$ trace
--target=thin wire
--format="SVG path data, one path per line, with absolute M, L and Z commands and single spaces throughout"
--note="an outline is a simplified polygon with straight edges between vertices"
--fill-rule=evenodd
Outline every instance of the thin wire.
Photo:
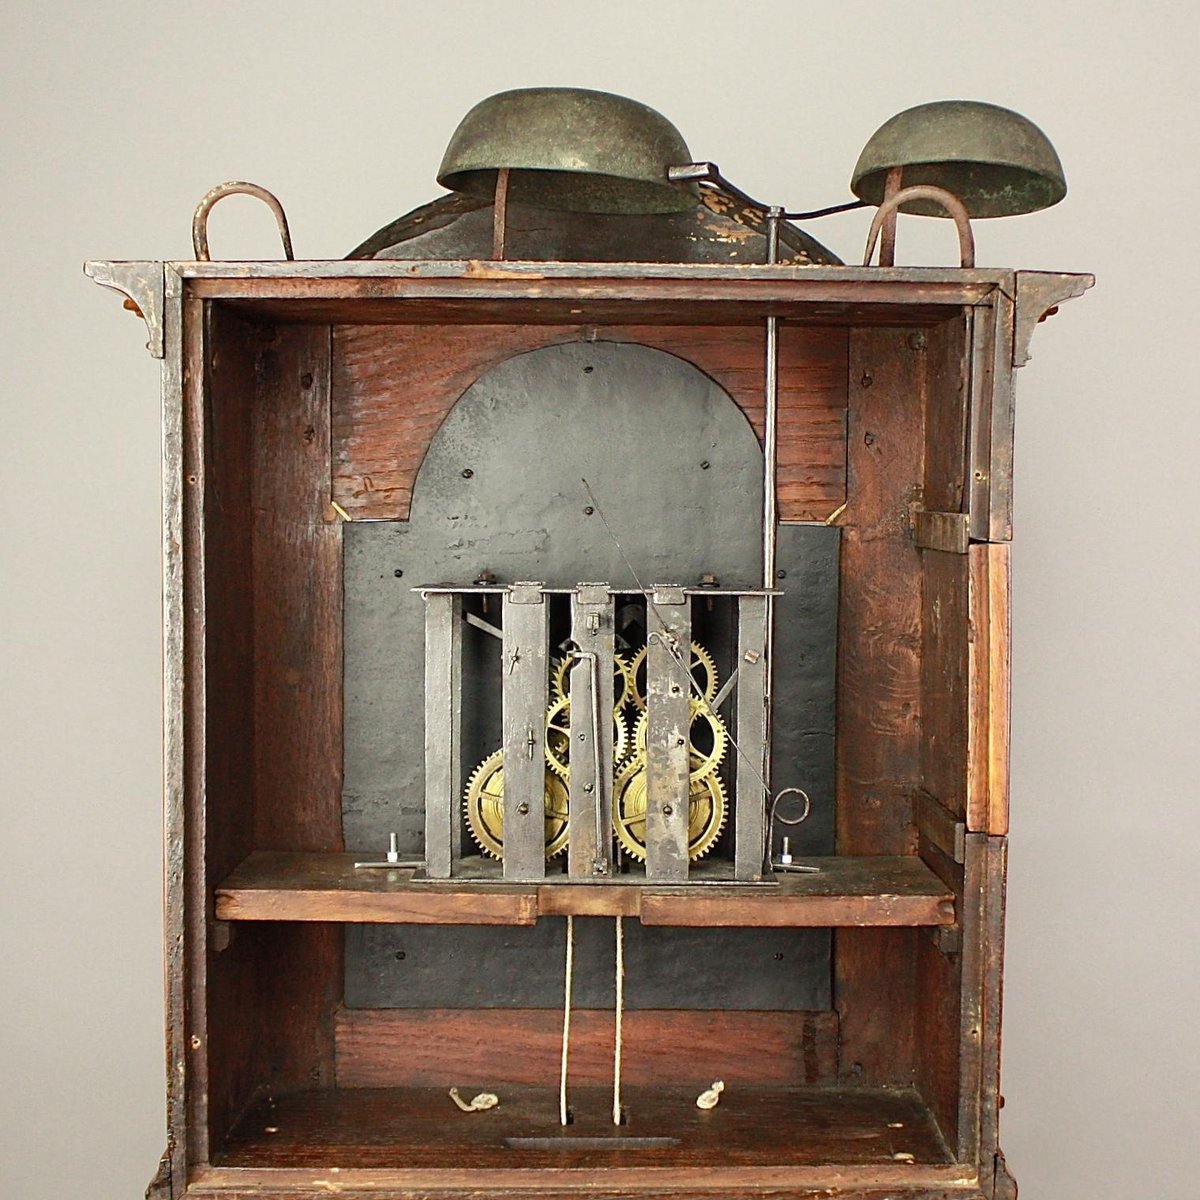
M 613 1125 L 621 1125 L 621 1080 L 623 1036 L 624 980 L 623 918 L 619 914 L 615 919 L 616 925 L 616 957 L 615 980 L 616 989 L 613 1102 Z
M 654 602 L 652 593 L 645 588 L 606 517 L 602 508 L 586 479 L 581 479 L 590 501 L 604 528 L 613 542 L 639 590 L 646 595 L 647 602 L 663 626 L 669 624 Z M 689 665 L 684 661 L 678 649 L 670 639 L 654 631 L 647 638 L 657 637 L 676 664 L 692 691 L 710 715 L 718 717 L 699 685 L 692 675 Z M 769 801 L 772 796 L 762 774 L 751 758 L 743 751 L 731 732 L 726 728 L 726 735 L 739 757 L 744 761 L 759 784 L 765 798 Z
M 560 1122 L 563 1127 L 568 1125 L 568 1112 L 567 1089 L 570 1028 L 572 997 L 573 957 L 574 944 L 573 929 L 573 916 L 566 915 L 566 954 L 564 1000 L 564 1015 L 561 1058 L 560 1087 Z

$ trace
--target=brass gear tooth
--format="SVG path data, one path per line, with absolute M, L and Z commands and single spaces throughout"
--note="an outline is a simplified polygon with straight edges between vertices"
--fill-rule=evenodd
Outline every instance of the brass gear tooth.
M 619 766 L 629 752 L 631 736 L 627 721 L 619 708 L 615 708 L 613 713 L 614 729 L 613 748 L 614 766 Z
M 728 748 L 728 731 L 722 718 L 703 701 L 693 697 L 689 701 L 690 720 L 688 729 L 699 719 L 705 720 L 713 732 L 713 749 L 706 753 L 699 752 L 693 744 L 689 746 L 690 763 L 689 768 L 689 778 L 693 783 L 714 774 L 723 760 Z M 644 711 L 639 718 L 634 731 L 635 756 L 640 763 L 645 761 L 648 720 L 648 714 Z
M 710 702 L 715 698 L 719 689 L 719 674 L 715 661 L 709 651 L 698 642 L 692 641 L 690 645 L 689 662 L 689 670 L 695 678 L 697 662 L 702 666 L 704 683 L 701 691 L 705 699 Z M 639 686 L 638 677 L 647 654 L 647 647 L 643 645 L 629 662 L 630 698 L 639 711 L 646 711 L 646 697 Z
M 487 857 L 503 859 L 503 842 L 487 827 L 482 810 L 484 799 L 483 789 L 487 781 L 503 769 L 503 750 L 499 749 L 486 757 L 471 773 L 464 791 L 464 809 L 469 835 Z
M 501 784 L 496 795 L 491 795 L 484 790 L 488 782 L 503 772 L 503 749 L 498 749 L 482 761 L 470 775 L 464 794 L 464 808 L 469 835 L 487 857 L 503 860 L 503 840 L 500 820 L 489 825 L 485 806 L 502 798 L 504 788 Z M 558 827 L 548 832 L 545 851 L 548 860 L 567 848 L 569 824 L 567 818 L 568 797 L 565 783 L 547 769 L 544 778 L 543 799 L 547 821 L 559 821 Z
M 548 861 L 562 853 L 567 849 L 569 841 L 569 822 L 568 817 L 569 797 L 565 782 L 547 768 L 545 774 L 544 789 L 543 793 L 547 817 L 561 818 L 561 825 L 557 832 L 546 841 L 545 856 Z M 551 809 L 552 793 L 555 793 L 560 803 L 556 808 Z
M 646 852 L 644 843 L 637 840 L 636 836 L 628 827 L 627 818 L 623 815 L 623 811 L 631 799 L 634 789 L 640 786 L 640 798 L 643 817 L 645 809 L 645 768 L 633 761 L 620 772 L 614 784 L 613 795 L 613 826 L 619 843 L 624 851 L 633 859 L 640 862 L 645 860 Z M 634 819 L 639 814 L 633 813 Z
M 711 774 L 692 786 L 699 787 L 708 793 L 712 806 L 712 812 L 701 833 L 689 840 L 688 852 L 690 861 L 695 861 L 705 856 L 717 843 L 725 827 L 728 814 L 728 803 L 724 787 L 718 775 Z M 694 797 L 701 794 L 693 792 Z
M 569 715 L 570 705 L 568 696 L 561 696 L 548 707 L 546 715 L 545 757 L 547 765 L 558 777 L 566 781 L 570 776 L 569 759 L 570 740 L 569 735 Z M 560 724 L 555 724 L 556 717 L 567 722 L 565 728 Z M 558 742 L 561 744 L 552 748 L 552 742 Z
M 702 691 L 705 700 L 711 702 L 715 697 L 719 689 L 719 673 L 715 662 L 709 651 L 697 642 L 693 641 L 691 645 L 691 666 L 694 674 L 694 666 L 697 659 L 702 663 L 705 669 L 705 676 L 708 682 Z
M 614 653 L 614 707 L 620 708 L 630 701 L 632 690 L 632 678 L 630 674 L 629 660 L 622 654 Z M 566 684 L 569 664 L 569 660 L 566 656 L 552 661 L 550 683 L 552 701 L 570 699 Z

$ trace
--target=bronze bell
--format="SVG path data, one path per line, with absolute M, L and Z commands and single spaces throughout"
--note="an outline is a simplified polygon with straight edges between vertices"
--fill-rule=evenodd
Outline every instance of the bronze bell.
M 668 167 L 691 163 L 691 155 L 679 131 L 660 113 L 636 101 L 621 96 L 587 89 L 542 87 L 506 91 L 483 100 L 466 114 L 451 139 L 436 178 L 447 189 L 490 199 L 495 192 L 499 170 L 509 169 L 507 200 L 539 207 L 598 214 L 645 214 L 683 212 L 698 205 L 696 189 L 668 181 Z
M 1024 116 L 999 106 L 976 101 L 954 100 L 923 104 L 901 112 L 884 123 L 867 142 L 854 169 L 850 187 L 856 196 L 874 206 L 886 199 L 889 173 L 900 168 L 899 186 L 936 186 L 960 198 L 970 218 L 1016 215 L 1049 207 L 1064 198 L 1067 188 L 1061 162 L 1047 136 Z M 916 198 L 901 205 L 901 211 L 921 215 L 946 216 L 940 204 Z

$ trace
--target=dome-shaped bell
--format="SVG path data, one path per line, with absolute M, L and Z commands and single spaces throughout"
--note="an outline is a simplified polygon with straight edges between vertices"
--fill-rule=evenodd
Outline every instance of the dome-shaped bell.
M 699 203 L 694 189 L 667 181 L 667 168 L 692 162 L 690 152 L 676 128 L 658 112 L 632 99 L 593 90 L 549 87 L 505 91 L 482 101 L 465 116 L 452 137 L 438 173 L 438 183 L 449 189 L 487 198 L 494 195 L 498 169 L 509 168 L 508 201 L 541 207 L 599 214 L 641 214 L 681 212 Z
M 923 104 L 894 115 L 869 139 L 854 170 L 850 189 L 861 199 L 876 206 L 883 201 L 889 171 L 902 167 L 901 186 L 931 185 L 946 189 L 959 198 L 972 218 L 1016 215 L 1048 207 L 1063 199 L 1067 189 L 1061 162 L 1047 136 L 1027 118 L 1003 107 L 976 101 L 955 100 Z M 946 216 L 944 210 L 931 202 L 918 199 L 902 206 L 902 211 L 922 215 Z

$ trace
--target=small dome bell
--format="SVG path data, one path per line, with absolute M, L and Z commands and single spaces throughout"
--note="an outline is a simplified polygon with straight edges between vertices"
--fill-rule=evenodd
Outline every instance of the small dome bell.
M 889 170 L 903 168 L 902 186 L 931 185 L 945 189 L 960 198 L 971 218 L 1016 215 L 1049 207 L 1064 198 L 1067 189 L 1061 161 L 1046 135 L 1028 119 L 1008 109 L 982 102 L 958 100 L 923 104 L 894 115 L 871 136 L 854 169 L 850 189 L 861 199 L 875 206 L 883 202 Z M 901 211 L 922 215 L 946 216 L 945 212 L 934 202 L 917 199 L 903 205 Z
M 494 194 L 498 169 L 510 169 L 508 200 L 538 207 L 599 214 L 644 214 L 682 212 L 699 203 L 695 189 L 668 182 L 667 168 L 692 162 L 688 147 L 675 127 L 658 112 L 634 100 L 603 92 L 573 88 L 532 88 L 502 92 L 479 103 L 463 118 L 450 141 L 437 176 L 441 186 L 488 199 Z

